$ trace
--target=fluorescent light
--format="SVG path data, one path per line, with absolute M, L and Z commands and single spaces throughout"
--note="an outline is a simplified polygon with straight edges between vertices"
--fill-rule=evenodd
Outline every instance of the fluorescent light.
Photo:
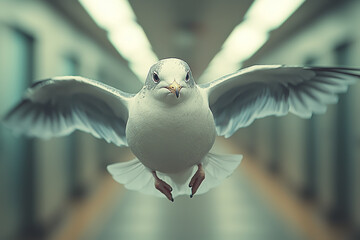
M 229 36 L 224 43 L 221 49 L 211 62 L 200 78 L 198 82 L 208 82 L 224 75 L 229 74 L 241 68 L 243 62 L 247 60 L 259 50 L 268 39 L 270 31 L 274 30 L 283 24 L 301 5 L 306 0 L 256 0 L 251 6 L 245 16 L 245 20 L 240 24 L 234 28 L 233 32 Z
M 80 2 L 90 15 L 96 22 L 99 26 L 107 30 L 115 28 L 120 24 L 123 24 L 123 21 L 135 21 L 136 18 L 130 6 L 127 1 L 119 0 L 101 0 L 103 1 L 95 0 L 79 0 Z
M 120 26 L 115 31 L 109 32 L 109 39 L 122 55 L 131 62 L 136 61 L 141 61 L 145 58 L 150 56 L 156 58 L 152 52 L 151 47 L 146 36 L 141 27 L 137 24 L 130 22 L 124 26 Z
M 228 62 L 222 62 L 212 61 L 212 65 L 211 63 L 201 76 L 198 81 L 199 83 L 203 83 L 212 81 L 225 75 L 236 71 L 239 69 L 239 65 L 237 64 L 232 63 Z
M 237 26 L 230 35 L 224 43 L 222 52 L 221 54 L 226 58 L 233 60 L 242 61 L 246 60 L 249 56 L 253 55 L 266 41 L 268 38 L 268 32 L 260 31 L 254 26 L 250 22 L 245 22 Z
M 304 1 L 304 0 L 256 0 L 251 6 L 247 13 L 246 12 L 245 18 L 250 20 L 260 28 L 262 28 L 266 31 L 270 31 L 277 28 L 283 24 L 300 6 Z
M 199 82 L 203 82 L 210 81 L 222 76 L 233 72 L 239 69 L 241 63 L 251 56 L 267 41 L 268 37 L 268 32 L 260 31 L 249 22 L 247 22 L 238 25 L 233 31 L 224 43 L 222 49 L 214 58 L 209 65 L 207 70 L 203 74 L 199 80 Z
M 153 51 L 145 33 L 140 25 L 136 22 L 136 18 L 127 0 L 79 0 L 80 2 L 97 24 L 108 32 L 108 37 L 110 41 L 118 51 L 129 63 L 129 67 L 138 77 L 140 81 L 144 82 L 147 72 L 151 65 L 159 60 Z

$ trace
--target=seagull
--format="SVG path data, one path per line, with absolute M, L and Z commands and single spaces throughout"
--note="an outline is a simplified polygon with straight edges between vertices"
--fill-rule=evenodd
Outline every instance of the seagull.
M 360 69 L 339 67 L 318 67 L 274 65 L 259 65 L 246 68 L 207 83 L 197 84 L 187 63 L 177 58 L 167 58 L 159 61 L 150 68 L 144 86 L 137 94 L 130 94 L 93 80 L 77 76 L 66 76 L 56 77 L 36 82 L 26 91 L 22 101 L 8 112 L 4 119 L 5 124 L 16 132 L 35 137 L 48 138 L 68 135 L 75 130 L 81 130 L 119 146 L 129 146 L 136 157 L 134 160 L 112 164 L 106 167 L 115 180 L 129 189 L 158 196 L 164 196 L 172 202 L 176 196 L 187 194 L 193 197 L 195 193 L 201 194 L 220 184 L 222 180 L 230 176 L 242 160 L 242 155 L 227 155 L 210 152 L 217 135 L 227 138 L 234 134 L 238 129 L 248 126 L 256 119 L 272 115 L 281 116 L 291 113 L 303 118 L 309 118 L 314 114 L 325 113 L 327 104 L 335 104 L 338 100 L 338 94 L 347 91 L 348 86 L 360 78 Z

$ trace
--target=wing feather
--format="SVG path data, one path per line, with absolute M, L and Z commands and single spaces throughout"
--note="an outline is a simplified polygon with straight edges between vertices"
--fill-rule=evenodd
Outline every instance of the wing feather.
M 218 134 L 227 137 L 231 136 L 237 129 L 248 126 L 256 119 L 272 115 L 281 116 L 285 115 L 290 112 L 303 118 L 310 118 L 313 113 L 319 114 L 326 112 L 326 105 L 338 102 L 338 94 L 347 91 L 349 85 L 355 83 L 360 77 L 360 69 L 355 68 L 307 67 L 297 67 L 274 65 L 266 65 L 264 66 L 253 66 L 223 77 L 209 83 L 199 85 L 208 98 L 210 108 L 213 113 Z
M 4 119 L 5 124 L 11 128 L 16 132 L 38 137 L 45 138 L 68 135 L 76 129 L 88 132 L 98 138 L 102 138 L 117 145 L 127 145 L 125 130 L 128 117 L 128 104 L 133 95 L 121 91 L 96 81 L 81 77 L 65 76 L 40 81 L 33 84 L 27 91 L 22 101 L 7 114 Z

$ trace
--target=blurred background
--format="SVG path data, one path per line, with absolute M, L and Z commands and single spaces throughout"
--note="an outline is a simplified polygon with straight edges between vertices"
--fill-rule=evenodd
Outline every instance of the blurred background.
M 109 163 L 131 160 L 133 156 L 128 148 L 119 148 L 81 132 L 76 132 L 69 136 L 45 141 L 15 136 L 0 123 L 0 239 L 58 239 L 127 239 L 352 239 L 360 239 L 360 94 L 360 83 L 350 87 L 348 93 L 340 96 L 339 104 L 328 107 L 326 114 L 313 116 L 309 121 L 290 115 L 281 118 L 271 117 L 255 121 L 250 127 L 241 130 L 229 139 L 218 138 L 214 147 L 215 152 L 240 153 L 245 156 L 238 170 L 220 186 L 203 195 L 191 199 L 187 196 L 177 197 L 174 203 L 127 190 L 113 181 L 105 169 Z M 207 82 L 243 67 L 258 64 L 276 64 L 360 67 L 360 0 L 320 0 L 316 1 L 288 0 L 197 0 L 151 0 L 147 1 L 135 0 L 0 0 L 0 118 L 18 102 L 27 87 L 34 81 L 59 75 L 79 75 L 98 80 L 127 92 L 136 93 L 141 87 L 149 67 L 159 59 L 170 57 L 181 58 L 189 64 L 198 83 Z

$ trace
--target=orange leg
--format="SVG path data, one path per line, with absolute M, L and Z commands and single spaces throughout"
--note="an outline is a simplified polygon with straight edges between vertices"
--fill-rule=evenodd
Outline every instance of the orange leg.
M 205 178 L 205 172 L 202 167 L 202 164 L 198 164 L 198 169 L 192 178 L 189 184 L 189 187 L 193 188 L 191 189 L 192 193 L 191 192 L 190 198 L 192 198 Z
M 169 200 L 173 202 L 174 200 L 171 193 L 172 189 L 172 187 L 164 181 L 160 179 L 157 175 L 155 171 L 152 172 L 152 173 L 154 177 L 155 181 L 155 188 L 165 195 Z

